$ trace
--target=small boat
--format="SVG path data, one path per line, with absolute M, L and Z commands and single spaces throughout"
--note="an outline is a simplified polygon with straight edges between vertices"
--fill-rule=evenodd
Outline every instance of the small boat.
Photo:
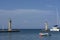
M 40 36 L 51 36 L 51 34 L 47 33 L 39 33 Z
M 52 31 L 59 32 L 60 30 L 57 26 L 59 25 L 55 25 L 52 29 L 49 30 Z

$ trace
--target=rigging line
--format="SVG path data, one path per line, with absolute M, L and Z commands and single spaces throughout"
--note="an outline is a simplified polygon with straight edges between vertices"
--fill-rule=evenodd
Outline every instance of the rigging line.
M 16 25 L 12 24 L 12 26 L 16 27 Z

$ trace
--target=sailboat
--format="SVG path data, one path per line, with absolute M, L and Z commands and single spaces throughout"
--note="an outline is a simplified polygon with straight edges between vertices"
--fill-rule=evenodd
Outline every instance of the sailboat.
M 50 36 L 52 35 L 47 32 L 48 30 L 48 23 L 46 21 L 45 26 L 45 30 L 44 31 L 39 33 L 40 36 Z
M 53 25 L 55 26 L 51 28 L 53 29 L 50 29 L 50 31 L 58 31 L 59 33 L 60 29 L 58 27 L 59 21 L 58 10 L 56 8 L 57 14 L 57 25 Z

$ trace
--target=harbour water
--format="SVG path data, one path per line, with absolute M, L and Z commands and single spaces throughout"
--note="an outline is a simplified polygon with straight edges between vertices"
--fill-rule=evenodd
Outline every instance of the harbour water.
M 51 32 L 51 36 L 41 36 L 39 35 L 40 31 L 40 29 L 20 29 L 20 32 L 15 32 L 7 33 L 9 32 L 1 33 L 0 34 L 0 40 L 60 40 L 60 32 Z

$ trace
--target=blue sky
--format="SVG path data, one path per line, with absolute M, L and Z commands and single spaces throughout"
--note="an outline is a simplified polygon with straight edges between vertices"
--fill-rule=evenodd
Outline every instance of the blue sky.
M 0 28 L 2 28 L 2 26 L 5 28 L 9 27 L 8 26 L 8 19 L 11 18 L 12 20 L 12 28 L 26 29 L 37 29 L 44 28 L 44 24 L 47 20 L 49 28 L 53 27 L 56 23 L 57 25 L 57 14 L 56 7 L 58 9 L 58 13 L 60 17 L 60 0 L 0 0 Z M 60 24 L 60 20 L 59 22 L 60 18 L 58 21 L 59 21 L 58 26 Z

